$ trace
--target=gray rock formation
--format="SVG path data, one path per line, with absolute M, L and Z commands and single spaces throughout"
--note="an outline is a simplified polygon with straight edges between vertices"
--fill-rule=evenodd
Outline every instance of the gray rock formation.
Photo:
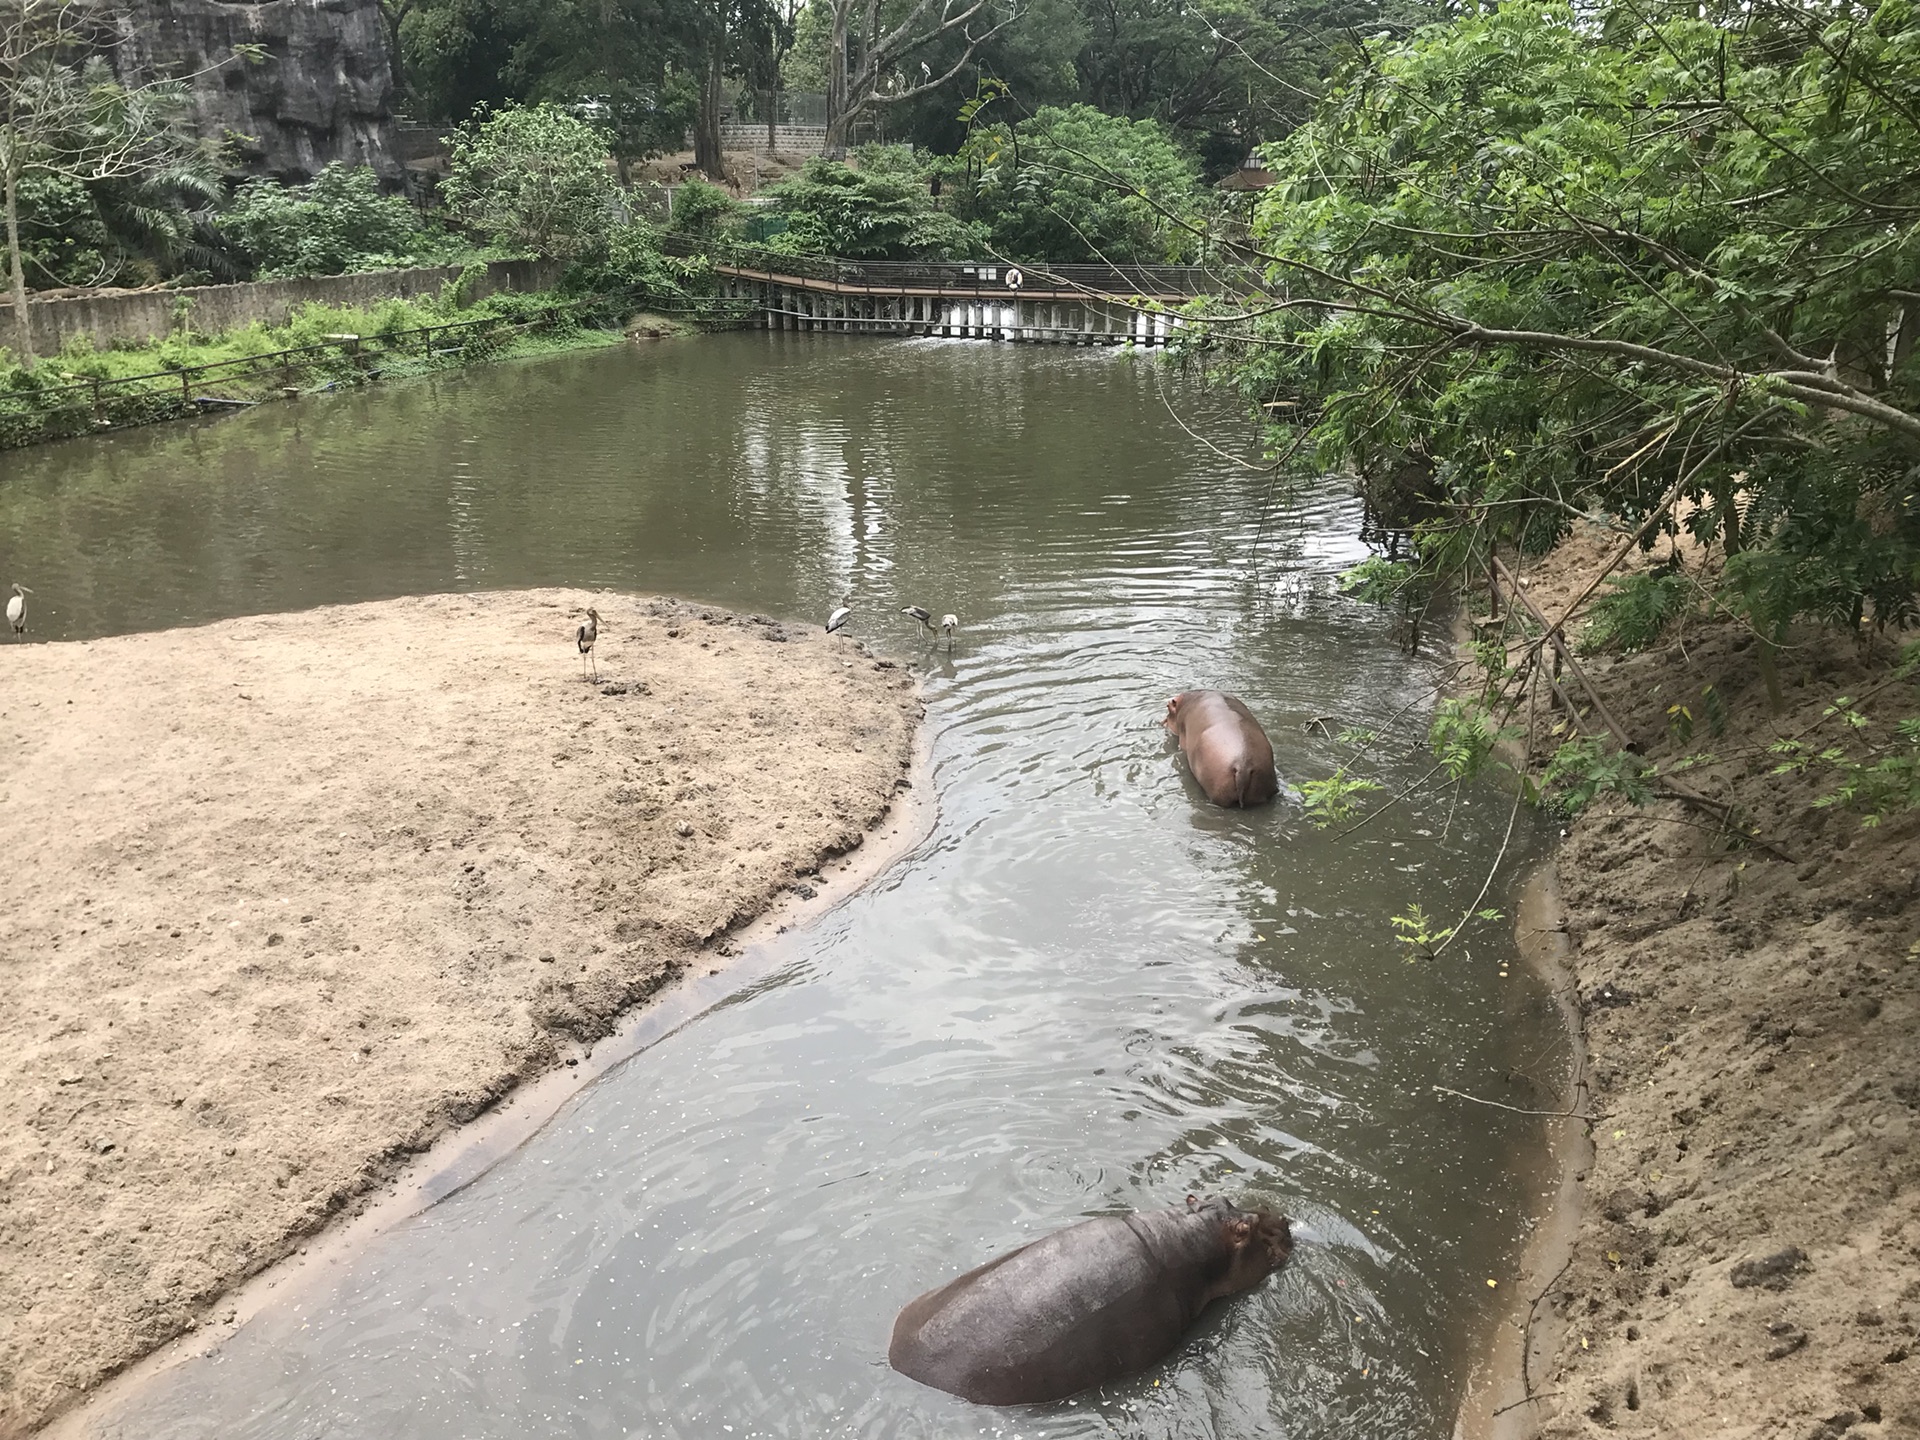
M 397 181 L 401 170 L 394 152 L 394 98 L 387 32 L 376 0 L 112 0 L 120 39 L 111 58 L 116 71 L 128 82 L 190 76 L 196 126 L 202 134 L 223 141 L 242 169 L 291 181 L 304 181 L 335 160 L 371 165 L 386 180 Z M 260 45 L 268 58 L 257 62 L 235 57 L 236 45 Z

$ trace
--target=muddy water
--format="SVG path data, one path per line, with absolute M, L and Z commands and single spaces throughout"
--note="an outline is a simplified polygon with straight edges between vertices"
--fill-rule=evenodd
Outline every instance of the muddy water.
M 1291 495 L 1185 434 L 1161 397 L 1234 449 L 1244 435 L 1143 356 L 970 343 L 842 341 L 755 335 L 547 360 L 0 458 L 0 565 L 36 589 L 35 635 L 72 638 L 409 592 L 569 583 L 676 592 L 741 609 L 815 617 L 847 598 L 868 643 L 908 659 L 924 655 L 901 604 L 960 613 L 961 644 L 925 662 L 940 820 L 924 848 L 820 925 L 751 960 L 747 988 L 627 1061 L 482 1179 L 378 1239 L 331 1282 L 253 1321 L 213 1356 L 162 1374 L 100 1432 L 127 1437 L 922 1436 L 1445 1437 L 1464 1371 L 1519 1248 L 1536 1122 L 1458 1101 L 1436 1084 L 1526 1106 L 1553 1072 L 1554 1022 L 1493 925 L 1434 963 L 1409 961 L 1388 920 L 1412 904 L 1452 917 L 1472 901 L 1509 825 L 1498 794 L 1415 798 L 1343 839 L 1309 827 L 1293 802 L 1242 815 L 1199 805 L 1155 723 L 1165 695 L 1195 684 L 1233 688 L 1264 718 L 1287 777 L 1324 777 L 1342 753 L 1322 729 L 1387 726 L 1367 774 L 1392 788 L 1423 775 L 1421 698 L 1433 672 L 1387 644 L 1376 615 L 1337 596 L 1330 576 L 1358 558 L 1356 506 L 1336 482 Z M 1081 1217 L 1255 1182 L 1313 1231 L 1284 1276 L 1214 1314 L 1164 1367 L 1073 1403 L 1001 1412 L 972 1408 L 894 1375 L 883 1362 L 892 1314 L 909 1297 L 1007 1248 Z

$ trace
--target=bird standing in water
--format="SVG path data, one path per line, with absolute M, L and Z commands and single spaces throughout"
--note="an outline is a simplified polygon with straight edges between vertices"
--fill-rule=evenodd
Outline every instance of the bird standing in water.
M 597 661 L 592 660 L 592 652 L 597 636 L 599 617 L 596 609 L 589 607 L 587 611 L 587 620 L 578 627 L 576 635 L 577 647 L 584 661 L 592 666 L 592 679 L 597 680 Z
M 851 614 L 850 601 L 832 611 L 825 626 L 826 632 L 830 634 L 835 632 L 846 624 Z
M 947 643 L 949 650 L 951 650 L 959 627 L 958 615 L 951 613 L 946 613 L 942 618 L 940 625 L 940 630 Z
M 929 635 L 933 634 L 932 616 L 930 611 L 924 607 L 916 605 L 902 607 L 901 613 L 917 621 L 925 632 Z
M 11 587 L 12 593 L 5 607 L 6 616 L 13 633 L 17 637 L 24 636 L 25 627 L 25 596 L 34 593 L 29 589 L 15 582 Z

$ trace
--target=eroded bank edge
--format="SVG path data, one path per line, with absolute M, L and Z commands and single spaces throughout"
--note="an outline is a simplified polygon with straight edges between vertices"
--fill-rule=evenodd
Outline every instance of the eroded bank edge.
M 932 732 L 922 712 L 901 787 L 851 852 L 820 856 L 819 872 L 834 872 L 835 894 L 788 892 L 693 953 L 696 961 L 621 1013 L 600 1039 L 556 1044 L 550 1061 L 507 1075 L 485 1111 L 438 1134 L 426 1148 L 390 1162 L 357 1198 L 309 1233 L 290 1232 L 278 1258 L 208 1304 L 215 1317 L 167 1341 L 80 1395 L 31 1434 L 38 1440 L 88 1440 L 96 1424 L 135 1404 L 150 1384 L 179 1365 L 211 1355 L 261 1313 L 312 1294 L 386 1231 L 477 1180 L 535 1136 L 572 1101 L 612 1070 L 774 972 L 790 957 L 790 933 L 815 929 L 921 847 L 938 823 L 938 798 L 932 783 Z
M 1588 1124 L 1588 1059 L 1572 942 L 1568 932 L 1556 865 L 1550 854 L 1523 883 L 1516 909 L 1515 941 L 1523 966 L 1547 989 L 1565 1031 L 1569 1054 L 1556 1113 L 1540 1119 L 1546 1130 L 1546 1150 L 1526 1177 L 1527 1192 L 1544 1198 L 1532 1216 L 1527 1240 L 1509 1291 L 1509 1304 L 1494 1317 L 1456 1415 L 1454 1440 L 1531 1440 L 1556 1413 L 1549 1371 L 1569 1322 L 1551 1304 L 1552 1289 L 1571 1262 L 1586 1209 L 1583 1183 L 1593 1164 L 1594 1149 Z

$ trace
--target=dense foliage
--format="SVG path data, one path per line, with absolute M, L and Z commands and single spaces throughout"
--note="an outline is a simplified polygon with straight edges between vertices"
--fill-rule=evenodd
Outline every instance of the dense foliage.
M 476 120 L 451 137 L 451 160 L 442 192 L 449 207 L 462 222 L 504 250 L 565 258 L 581 257 L 603 246 L 615 216 L 614 181 L 607 168 L 608 149 L 605 137 L 590 123 L 556 106 L 506 107 Z
M 371 169 L 335 163 L 306 185 L 286 186 L 264 179 L 243 184 L 218 222 L 261 278 L 334 274 L 430 262 L 444 246 L 420 225 L 410 204 L 401 196 L 383 195 Z
M 978 178 L 962 203 L 964 213 L 987 229 L 995 252 L 1019 260 L 1162 262 L 1190 258 L 1207 215 L 1199 207 L 1198 168 L 1162 124 L 1149 120 L 1131 121 L 1078 105 L 1041 109 L 1030 120 L 979 125 L 966 153 L 979 165 Z
M 1575 10 L 1548 0 L 1516 0 L 1367 49 L 1308 123 L 1265 153 L 1284 182 L 1261 202 L 1254 231 L 1273 296 L 1236 333 L 1242 383 L 1259 402 L 1309 395 L 1319 401 L 1311 428 L 1275 437 L 1303 463 L 1418 474 L 1435 511 L 1421 526 L 1420 555 L 1428 569 L 1471 568 L 1496 543 L 1537 545 L 1576 514 L 1595 510 L 1689 531 L 1724 557 L 1722 601 L 1775 641 L 1796 616 L 1848 625 L 1905 623 L 1914 617 L 1920 529 L 1910 481 L 1920 457 L 1920 294 L 1914 287 L 1920 228 L 1920 20 L 1907 0 L 1836 11 L 1764 0 L 1716 15 Z
M 811 160 L 802 173 L 767 190 L 786 227 L 766 240 L 767 248 L 788 253 L 834 255 L 860 259 L 919 259 L 964 258 L 984 253 L 984 228 L 962 222 L 935 202 L 930 185 L 940 168 L 904 147 L 871 146 L 860 152 L 858 169 L 820 159 Z

